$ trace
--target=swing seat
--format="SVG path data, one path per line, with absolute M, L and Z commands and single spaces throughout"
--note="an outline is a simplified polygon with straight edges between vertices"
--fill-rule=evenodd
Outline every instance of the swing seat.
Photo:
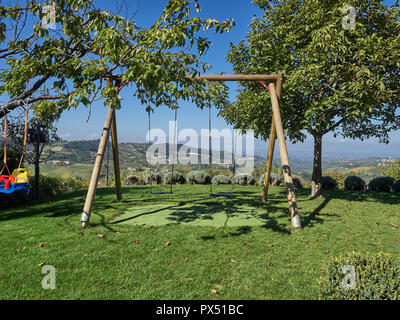
M 29 170 L 23 168 L 19 168 L 14 170 L 13 169 L 12 176 L 15 177 L 17 183 L 29 183 Z
M 152 192 L 151 190 L 150 194 L 172 194 L 174 193 L 170 191 L 162 192 Z
M 217 197 L 232 197 L 235 195 L 232 193 L 210 193 L 210 196 Z
M 11 194 L 17 191 L 25 191 L 28 195 L 29 191 L 29 179 L 28 177 L 29 171 L 25 169 L 21 168 L 20 168 L 13 171 L 11 176 L 7 175 L 1 175 L 0 178 L 0 193 L 9 194 Z

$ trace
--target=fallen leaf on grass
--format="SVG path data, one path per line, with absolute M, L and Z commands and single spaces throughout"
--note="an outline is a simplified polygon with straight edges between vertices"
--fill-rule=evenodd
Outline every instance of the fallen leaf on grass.
M 229 260 L 233 263 L 235 263 L 237 262 L 233 259 Z
M 39 245 L 41 247 L 43 247 L 45 244 L 42 242 L 40 242 Z
M 182 257 L 184 261 L 188 261 L 188 258 L 186 257 Z
M 217 290 L 213 289 L 209 290 L 212 292 L 210 293 L 217 294 Z
M 166 242 L 165 245 L 166 246 L 170 246 L 172 244 L 170 242 Z
M 323 253 L 327 254 L 330 253 L 330 252 L 331 251 L 327 250 Z
M 135 244 L 140 244 L 140 241 L 139 240 L 135 240 Z
M 392 227 L 396 228 L 399 226 L 395 224 L 390 221 L 387 223 L 389 226 L 393 226 Z
M 189 281 L 194 281 L 194 279 L 190 277 L 186 279 Z
M 45 263 L 46 262 L 42 262 L 38 264 L 39 267 L 43 266 Z
M 96 281 L 92 283 L 92 286 L 95 286 L 99 283 Z
M 99 257 L 95 260 L 100 261 L 104 260 L 103 257 Z
M 305 248 L 309 248 L 309 245 L 305 245 Z
M 268 247 L 274 247 L 274 243 L 270 243 L 269 245 L 268 243 Z
M 322 237 L 328 237 L 328 234 L 322 234 Z
M 104 236 L 104 234 L 99 234 L 97 235 L 99 238 L 103 238 Z

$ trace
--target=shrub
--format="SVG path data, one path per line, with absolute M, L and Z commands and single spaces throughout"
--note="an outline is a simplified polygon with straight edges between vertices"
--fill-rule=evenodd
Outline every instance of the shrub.
M 400 192 L 400 180 L 399 180 L 395 182 L 393 186 L 393 190 L 396 192 Z
M 255 184 L 255 180 L 253 176 L 252 175 L 242 174 L 240 175 L 234 176 L 233 181 L 233 183 L 245 186 L 249 185 L 253 185 Z
M 59 195 L 76 191 L 87 188 L 87 183 L 83 181 L 80 177 L 72 178 L 53 177 L 42 174 L 39 180 L 40 183 L 39 188 L 39 202 L 46 202 L 50 200 Z M 30 191 L 28 195 L 23 191 L 14 192 L 13 194 L 0 194 L 0 208 L 13 207 L 26 204 L 30 204 L 33 199 L 34 191 L 34 177 L 31 176 L 29 177 Z
M 191 184 L 207 184 L 211 183 L 211 176 L 210 176 L 204 171 L 192 171 L 188 173 L 186 177 L 188 183 Z
M 151 172 L 153 173 L 146 176 L 146 184 L 162 184 L 162 176 L 160 174 Z
M 270 185 L 274 186 L 278 186 L 281 185 L 282 181 L 281 177 L 277 174 L 275 173 L 271 173 L 270 178 Z M 265 174 L 262 174 L 258 180 L 258 185 L 263 186 L 265 177 Z
M 373 179 L 372 179 L 369 184 L 369 187 L 371 191 L 375 191 L 390 192 L 391 188 L 394 184 L 394 179 L 390 177 L 378 177 Z
M 166 184 L 185 184 L 186 182 L 186 180 L 184 176 L 179 172 L 169 172 L 164 176 L 164 180 Z
M 124 184 L 129 186 L 132 185 L 136 185 L 140 183 L 140 181 L 139 177 L 135 175 L 131 175 L 126 178 L 125 177 Z
M 345 179 L 350 176 L 358 176 L 358 173 L 351 171 L 343 174 L 342 172 L 338 171 L 330 171 L 323 174 L 325 176 L 329 176 L 333 178 L 337 182 L 336 187 L 340 189 L 341 189 L 345 188 L 344 183 Z
M 389 254 L 379 253 L 375 255 L 364 255 L 354 251 L 350 253 L 342 254 L 338 257 L 334 258 L 326 267 L 323 274 L 319 280 L 319 299 L 361 300 L 393 300 L 400 299 L 400 268 L 399 264 L 394 262 Z M 349 276 L 350 271 L 344 271 L 343 266 L 348 266 L 355 271 L 354 287 L 350 288 L 343 285 L 346 284 L 346 280 Z
M 293 183 L 293 184 L 295 187 L 296 188 L 303 188 L 302 182 L 301 182 L 300 178 L 294 177 L 293 179 L 292 177 Z
M 365 181 L 361 178 L 357 176 L 349 176 L 345 179 L 344 184 L 345 191 L 346 190 L 363 190 L 365 186 Z
M 230 184 L 232 183 L 230 178 L 224 175 L 217 175 L 212 178 L 211 183 L 214 184 L 218 185 L 221 184 L 223 185 Z
M 337 186 L 337 181 L 331 177 L 329 176 L 323 176 L 321 179 L 321 183 L 322 189 L 326 189 L 330 190 L 331 189 L 335 189 Z

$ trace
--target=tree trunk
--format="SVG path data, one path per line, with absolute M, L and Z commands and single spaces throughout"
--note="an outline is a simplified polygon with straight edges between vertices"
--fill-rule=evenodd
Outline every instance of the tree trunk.
M 314 137 L 314 154 L 313 169 L 311 187 L 311 198 L 314 199 L 320 197 L 322 188 L 321 184 L 322 172 L 322 134 L 315 134 Z

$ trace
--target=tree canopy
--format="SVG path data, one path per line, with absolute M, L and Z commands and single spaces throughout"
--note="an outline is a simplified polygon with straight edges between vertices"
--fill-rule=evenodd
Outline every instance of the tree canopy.
M 159 18 L 149 27 L 138 26 L 133 18 L 127 18 L 96 8 L 94 0 L 58 0 L 54 2 L 56 17 L 56 30 L 44 28 L 41 24 L 43 5 L 40 1 L 26 1 L 24 6 L 14 4 L 10 6 L 0 5 L 0 96 L 7 96 L 9 101 L 0 106 L 0 118 L 22 105 L 34 103 L 34 109 L 37 114 L 58 114 L 63 111 L 81 104 L 88 106 L 97 99 L 105 98 L 105 104 L 110 103 L 117 106 L 120 98 L 115 88 L 107 88 L 103 82 L 104 78 L 113 73 L 121 73 L 123 83 L 127 82 L 134 87 L 133 94 L 144 104 L 157 106 L 163 104 L 173 108 L 179 99 L 190 100 L 201 107 L 215 96 L 207 91 L 207 86 L 204 82 L 187 80 L 185 76 L 189 74 L 195 75 L 208 69 L 210 65 L 199 61 L 212 43 L 203 35 L 209 29 L 219 33 L 227 32 L 234 24 L 233 20 L 218 21 L 214 19 L 203 19 L 191 12 L 200 8 L 196 0 L 169 0 Z M 48 94 L 36 94 L 45 85 L 51 90 Z
M 364 139 L 374 137 L 385 143 L 389 141 L 388 133 L 400 125 L 398 110 L 400 103 L 400 13 L 398 4 L 389 7 L 379 0 L 328 1 L 324 0 L 277 0 L 273 1 L 253 0 L 265 13 L 260 17 L 253 18 L 247 38 L 236 45 L 232 45 L 227 55 L 227 60 L 232 63 L 235 73 L 262 74 L 282 72 L 286 75 L 282 93 L 282 117 L 287 136 L 294 142 L 305 140 L 305 132 L 314 137 L 314 166 L 313 181 L 320 185 L 321 171 L 321 152 L 322 136 L 329 132 L 343 137 Z M 239 92 L 235 103 L 220 112 L 229 122 L 234 122 L 235 109 L 237 105 L 241 111 L 238 125 L 244 128 L 252 128 L 258 136 L 266 139 L 269 135 L 272 114 L 266 91 L 260 84 L 250 83 L 240 83 Z M 342 22 L 346 17 L 342 10 L 346 4 L 355 7 L 355 28 L 344 28 Z

